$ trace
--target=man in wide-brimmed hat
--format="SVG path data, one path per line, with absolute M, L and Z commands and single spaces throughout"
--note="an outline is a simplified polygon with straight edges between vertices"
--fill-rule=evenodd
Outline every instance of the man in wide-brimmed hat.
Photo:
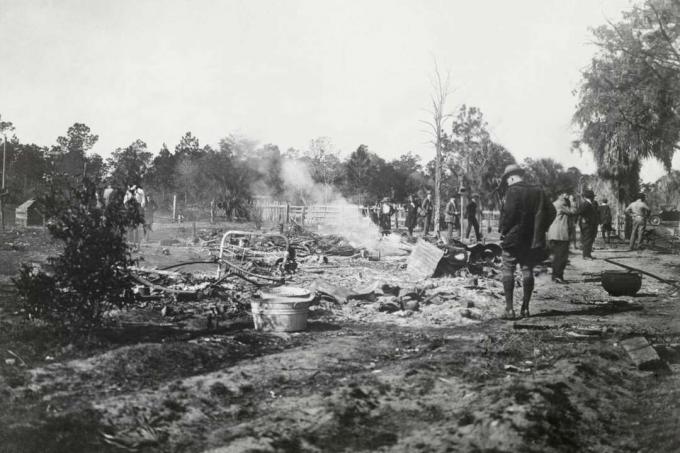
M 599 209 L 596 201 L 594 192 L 590 189 L 583 190 L 583 200 L 578 209 L 579 224 L 581 233 L 582 253 L 583 259 L 590 260 L 594 259 L 592 256 L 592 249 L 594 241 L 597 235 L 597 230 L 599 223 Z
M 505 319 L 514 319 L 513 293 L 515 284 L 514 273 L 517 265 L 521 266 L 523 283 L 523 299 L 520 316 L 529 317 L 529 305 L 534 286 L 533 267 L 547 257 L 546 244 L 546 232 L 555 216 L 555 209 L 541 188 L 524 182 L 524 170 L 517 165 L 507 165 L 502 179 L 508 186 L 499 224 L 499 230 L 501 234 L 503 253 L 503 271 L 502 275 L 506 304 Z

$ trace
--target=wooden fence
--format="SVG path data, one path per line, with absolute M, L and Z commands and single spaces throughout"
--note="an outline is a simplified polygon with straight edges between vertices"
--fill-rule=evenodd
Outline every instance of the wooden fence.
M 371 208 L 364 206 L 346 204 L 340 205 L 318 205 L 300 206 L 281 203 L 257 203 L 255 207 L 264 223 L 287 224 L 292 220 L 301 225 L 334 225 L 368 216 Z M 483 210 L 480 216 L 480 227 L 485 230 L 490 226 L 494 231 L 498 229 L 499 211 Z M 398 228 L 405 225 L 406 217 L 406 209 L 402 206 L 396 206 L 396 213 L 392 216 L 393 228 Z
M 255 207 L 264 223 L 285 224 L 290 223 L 291 220 L 301 225 L 327 225 L 340 223 L 345 219 L 358 219 L 366 215 L 364 208 L 356 205 L 317 205 L 301 206 L 286 204 L 258 204 Z

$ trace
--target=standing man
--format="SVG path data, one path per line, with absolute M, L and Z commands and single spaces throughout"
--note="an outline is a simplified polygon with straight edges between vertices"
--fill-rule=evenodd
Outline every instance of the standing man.
M 408 236 L 411 237 L 413 236 L 413 231 L 417 223 L 418 211 L 418 204 L 415 199 L 413 195 L 409 195 L 408 200 L 406 207 L 406 225 L 408 232 Z
M 137 203 L 142 213 L 143 213 L 146 206 L 146 197 L 142 187 L 135 184 L 133 184 L 128 187 L 123 200 L 125 204 L 133 201 Z M 133 248 L 138 249 L 141 247 L 141 241 L 140 226 L 131 229 L 128 233 L 128 241 L 133 243 Z
M 594 259 L 592 256 L 592 249 L 594 241 L 597 235 L 597 228 L 599 224 L 599 212 L 597 203 L 595 199 L 594 191 L 587 189 L 583 192 L 583 201 L 578 210 L 579 222 L 581 234 L 582 252 L 583 259 L 590 260 Z
M 384 197 L 380 205 L 379 218 L 379 223 L 382 235 L 385 236 L 389 235 L 391 232 L 391 217 L 394 213 L 394 209 L 390 202 L 389 197 Z
M 646 228 L 646 222 L 651 212 L 649 206 L 645 203 L 646 195 L 642 193 L 637 195 L 636 200 L 629 205 L 625 210 L 626 213 L 632 216 L 633 226 L 630 238 L 630 251 L 635 250 L 639 248 L 644 233 Z
M 459 214 L 457 209 L 455 200 L 456 196 L 452 194 L 445 208 L 445 222 L 447 225 L 447 243 L 451 243 L 453 232 L 454 226 L 457 222 L 457 218 Z
M 481 241 L 482 235 L 480 234 L 479 225 L 477 218 L 477 208 L 478 206 L 476 200 L 478 195 L 473 195 L 470 200 L 465 209 L 465 215 L 467 222 L 467 226 L 465 238 L 468 239 L 472 228 L 474 228 L 476 238 L 477 242 Z
M 427 236 L 429 234 L 429 230 L 431 226 L 432 220 L 433 204 L 431 192 L 428 189 L 426 197 L 422 204 L 422 208 L 424 215 L 424 225 L 423 236 Z
M 154 214 L 157 209 L 157 205 L 151 194 L 148 194 L 146 201 L 146 205 L 144 211 L 145 223 L 144 232 L 145 242 L 149 242 L 149 235 L 152 230 L 152 228 L 154 221 Z
M 576 213 L 576 208 L 574 205 L 574 200 L 570 190 L 564 190 L 559 194 L 557 199 L 553 204 L 556 211 L 556 216 L 549 229 L 547 236 L 553 256 L 552 275 L 552 280 L 557 283 L 564 284 L 564 272 L 568 259 L 570 239 L 570 227 L 571 219 Z
M 599 216 L 601 227 L 602 236 L 606 243 L 610 243 L 611 234 L 612 230 L 612 217 L 611 210 L 609 206 L 606 198 L 603 198 L 599 207 Z
M 515 319 L 515 315 L 513 303 L 513 293 L 515 284 L 514 273 L 517 265 L 521 266 L 523 287 L 523 299 L 520 316 L 529 317 L 529 305 L 534 286 L 533 267 L 546 257 L 546 232 L 555 216 L 555 209 L 549 201 L 540 187 L 523 182 L 524 170 L 517 165 L 513 164 L 506 167 L 503 177 L 508 186 L 499 224 L 499 231 L 501 235 L 503 254 L 502 278 L 506 302 L 505 319 Z

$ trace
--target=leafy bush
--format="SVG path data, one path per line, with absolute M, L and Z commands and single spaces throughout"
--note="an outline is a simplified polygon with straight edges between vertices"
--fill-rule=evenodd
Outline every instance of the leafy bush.
M 48 229 L 53 237 L 64 242 L 63 254 L 48 259 L 50 271 L 24 264 L 15 283 L 19 291 L 22 305 L 32 317 L 52 322 L 72 333 L 86 331 L 101 324 L 104 313 L 114 307 L 121 308 L 129 302 L 131 283 L 127 274 L 127 267 L 133 263 L 129 248 L 125 241 L 126 230 L 143 224 L 143 216 L 137 202 L 123 203 L 122 195 L 112 197 L 106 207 L 100 203 L 94 183 L 86 179 L 78 183 L 64 178 L 52 180 L 47 191 L 37 199 L 44 207 Z

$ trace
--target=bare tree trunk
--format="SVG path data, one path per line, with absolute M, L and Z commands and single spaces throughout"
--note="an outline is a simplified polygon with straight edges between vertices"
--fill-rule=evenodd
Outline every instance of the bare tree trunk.
M 434 224 L 434 228 L 435 234 L 438 234 L 440 230 L 440 224 L 441 192 L 441 163 L 442 159 L 441 140 L 441 135 L 439 135 L 436 144 L 435 171 L 434 206 L 433 220 L 431 220 Z
M 434 76 L 432 82 L 434 92 L 431 97 L 432 107 L 432 121 L 422 121 L 430 127 L 433 138 L 432 142 L 435 146 L 436 153 L 435 158 L 434 193 L 434 205 L 432 222 L 434 226 L 434 232 L 438 235 L 440 228 L 441 194 L 442 163 L 445 135 L 443 130 L 445 121 L 452 115 L 444 113 L 447 98 L 449 94 L 449 78 L 443 81 L 435 60 L 435 65 Z

